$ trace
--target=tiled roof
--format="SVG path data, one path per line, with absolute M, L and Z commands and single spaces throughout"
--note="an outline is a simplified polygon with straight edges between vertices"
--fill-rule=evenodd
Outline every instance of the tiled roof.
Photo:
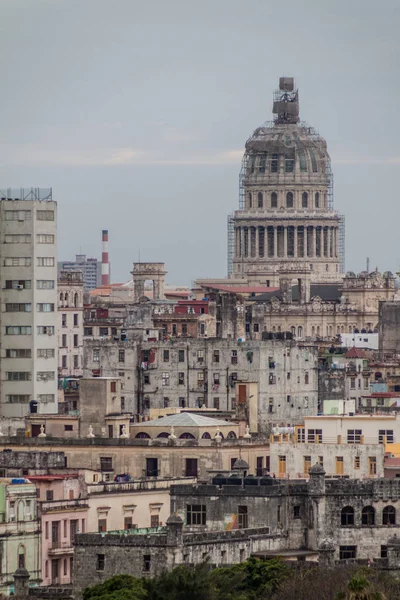
M 366 353 L 362 350 L 358 348 L 354 347 L 353 347 L 345 353 L 345 358 L 363 359 L 367 358 L 367 357 Z

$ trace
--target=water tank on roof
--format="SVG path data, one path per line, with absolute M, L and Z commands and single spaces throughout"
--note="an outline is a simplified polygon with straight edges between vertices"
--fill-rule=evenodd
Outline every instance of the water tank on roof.
M 244 481 L 244 485 L 247 486 L 258 486 L 259 484 L 259 479 L 253 475 L 249 475 L 245 477 Z
M 234 473 L 227 478 L 226 484 L 228 485 L 232 485 L 241 486 L 242 484 L 242 478 Z
M 227 483 L 227 478 L 221 474 L 217 474 L 213 479 L 212 477 L 212 484 L 215 485 L 219 486 L 226 485 Z

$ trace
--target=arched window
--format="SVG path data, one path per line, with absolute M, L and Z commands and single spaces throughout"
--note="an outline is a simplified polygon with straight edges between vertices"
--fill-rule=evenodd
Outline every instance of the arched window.
M 308 385 L 309 383 L 309 374 L 307 371 L 305 374 L 305 377 L 304 381 L 305 385 Z
M 25 547 L 21 544 L 18 549 L 18 568 L 26 568 L 25 565 Z
M 180 439 L 189 439 L 193 440 L 195 439 L 194 435 L 188 432 L 185 432 L 180 435 Z
M 326 273 L 327 271 L 328 273 L 329 268 L 327 263 L 325 266 Z
M 320 326 L 317 326 L 316 329 L 316 335 L 319 336 L 320 334 Z
M 277 208 L 278 204 L 278 197 L 276 192 L 272 192 L 271 197 L 271 208 Z
M 236 439 L 237 437 L 235 432 L 234 431 L 230 431 L 227 436 L 227 439 Z
M 162 432 L 156 436 L 158 437 L 156 438 L 169 438 L 169 433 L 167 432 Z
M 315 195 L 315 208 L 319 208 L 320 204 L 320 197 L 319 192 L 316 192 Z
M 371 506 L 367 506 L 362 509 L 361 522 L 362 526 L 371 526 L 375 525 L 375 509 Z
M 207 432 L 204 432 L 202 436 L 202 439 L 211 439 L 211 435 Z
M 65 301 L 65 305 L 68 306 L 68 293 L 65 293 L 64 299 Z
M 149 434 L 145 432 L 140 432 L 134 437 L 137 439 L 151 439 Z
M 45 577 L 47 578 L 49 575 L 48 560 L 46 560 L 45 563 Z
M 385 525 L 395 525 L 396 523 L 396 511 L 394 507 L 392 506 L 387 506 L 383 509 L 382 516 L 382 524 Z
M 347 506 L 342 509 L 341 514 L 341 526 L 354 526 L 354 511 L 353 507 L 349 506 Z
M 252 195 L 251 191 L 248 195 L 248 202 L 249 208 L 252 208 Z
M 79 301 L 79 297 L 78 293 L 75 293 L 74 296 L 74 307 L 78 307 Z
M 328 330 L 328 334 L 331 338 L 333 334 L 332 325 L 330 325 Z
M 292 192 L 288 192 L 286 195 L 286 207 L 289 208 L 293 208 L 293 194 Z
M 303 328 L 300 326 L 299 326 L 297 331 L 297 335 L 299 338 L 303 337 Z
M 67 576 L 68 569 L 67 566 L 67 559 L 64 559 L 63 562 L 63 575 L 66 576 Z
M 264 193 L 260 192 L 258 194 L 258 208 L 262 208 L 263 206 L 263 194 Z
M 311 335 L 314 336 L 315 334 L 315 328 L 316 327 L 312 326 L 311 331 Z
M 63 302 L 64 297 L 63 293 L 60 293 L 60 302 Z
M 294 337 L 296 334 L 296 330 L 295 326 L 292 326 L 291 328 L 291 332 Z
M 308 194 L 307 192 L 303 192 L 302 197 L 302 208 L 307 208 L 308 206 Z

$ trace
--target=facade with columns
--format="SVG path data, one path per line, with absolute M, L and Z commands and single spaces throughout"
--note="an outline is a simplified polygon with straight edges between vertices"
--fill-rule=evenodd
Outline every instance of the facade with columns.
M 313 129 L 299 120 L 299 109 L 298 94 L 292 78 L 280 78 L 280 88 L 275 95 L 274 109 L 275 117 L 274 122 L 257 128 L 246 144 L 241 173 L 240 206 L 231 219 L 234 239 L 231 273 L 232 279 L 243 279 L 254 285 L 262 284 L 277 285 L 277 270 L 295 262 L 301 269 L 309 269 L 313 281 L 330 282 L 339 280 L 341 259 L 339 234 L 340 216 L 333 208 L 331 168 L 325 140 Z

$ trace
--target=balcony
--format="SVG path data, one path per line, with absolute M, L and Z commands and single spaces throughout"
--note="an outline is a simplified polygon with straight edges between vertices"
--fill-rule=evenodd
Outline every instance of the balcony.
M 49 556 L 55 556 L 69 554 L 73 554 L 74 549 L 72 541 L 52 541 L 48 553 Z

